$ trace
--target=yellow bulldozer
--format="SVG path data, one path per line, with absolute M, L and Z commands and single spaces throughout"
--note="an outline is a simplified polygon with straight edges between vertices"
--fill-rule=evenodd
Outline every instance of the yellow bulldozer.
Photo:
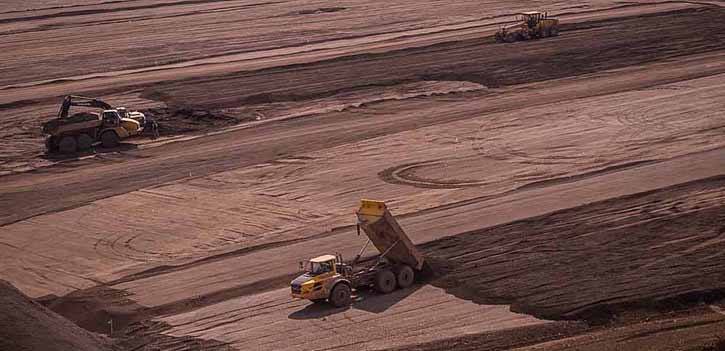
M 521 13 L 517 18 L 519 23 L 509 26 L 502 27 L 494 36 L 497 42 L 504 42 L 508 43 L 554 36 L 557 36 L 559 32 L 559 19 L 548 17 L 548 13 L 542 12 L 534 11 Z

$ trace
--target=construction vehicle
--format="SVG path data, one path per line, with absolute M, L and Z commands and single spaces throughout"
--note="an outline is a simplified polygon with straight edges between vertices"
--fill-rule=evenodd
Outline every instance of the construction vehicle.
M 516 19 L 520 22 L 511 26 L 502 27 L 494 36 L 497 42 L 507 42 L 507 43 L 553 36 L 557 36 L 559 32 L 559 20 L 555 18 L 550 18 L 547 13 L 535 11 L 521 13 Z
M 46 147 L 49 152 L 71 153 L 89 149 L 95 144 L 100 142 L 104 148 L 114 148 L 125 138 L 143 133 L 145 129 L 149 129 L 156 135 L 156 124 L 142 113 L 137 111 L 130 111 L 122 107 L 115 109 L 109 104 L 101 100 L 82 96 L 69 95 L 65 97 L 58 113 L 57 117 L 43 124 L 42 131 L 46 138 Z M 102 113 L 88 112 L 83 112 L 70 115 L 70 109 L 75 106 L 101 109 Z
M 300 262 L 300 269 L 305 272 L 291 282 L 291 293 L 293 298 L 307 299 L 317 303 L 327 302 L 337 307 L 348 306 L 351 302 L 353 289 L 364 287 L 372 287 L 380 293 L 387 294 L 398 288 L 406 288 L 414 284 L 416 273 L 423 269 L 424 259 L 382 201 L 362 200 L 360 207 L 356 213 L 358 221 L 357 226 L 359 235 L 361 229 L 369 238 L 356 257 L 350 262 L 345 262 L 341 254 L 319 256 L 306 262 Z M 381 253 L 372 264 L 359 264 L 363 253 L 371 242 Z

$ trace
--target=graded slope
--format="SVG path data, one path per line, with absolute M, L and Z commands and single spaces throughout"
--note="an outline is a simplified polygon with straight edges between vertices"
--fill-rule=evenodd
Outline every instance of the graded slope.
M 0 279 L 0 350 L 25 351 L 100 351 L 113 349 L 106 339 L 82 329 L 71 322 L 49 310 L 31 299 L 18 290 L 12 284 Z

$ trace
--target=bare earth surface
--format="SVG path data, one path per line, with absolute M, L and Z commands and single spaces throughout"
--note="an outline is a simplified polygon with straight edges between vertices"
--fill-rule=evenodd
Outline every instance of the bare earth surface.
M 109 333 L 108 320 L 115 320 L 117 347 L 127 349 L 196 350 L 418 349 L 627 350 L 703 350 L 725 338 L 725 260 L 725 12 L 721 3 L 588 1 L 575 4 L 548 2 L 539 6 L 563 19 L 560 37 L 505 45 L 492 43 L 491 34 L 530 4 L 495 1 L 417 2 L 391 1 L 276 1 L 9 1 L 0 10 L 0 261 L 0 278 L 90 331 Z M 365 241 L 354 234 L 353 212 L 360 198 L 385 199 L 413 240 L 428 256 L 431 270 L 414 287 L 384 296 L 361 290 L 349 309 L 334 309 L 288 298 L 288 284 L 300 260 L 328 252 L 353 257 Z M 61 158 L 44 156 L 39 124 L 52 116 L 65 93 L 90 95 L 142 110 L 160 120 L 163 137 L 155 141 L 133 139 L 118 149 Z

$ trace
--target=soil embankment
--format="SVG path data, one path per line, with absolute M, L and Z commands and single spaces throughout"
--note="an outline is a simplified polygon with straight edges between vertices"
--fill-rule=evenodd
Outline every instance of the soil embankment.
M 25 295 L 8 282 L 0 279 L 0 350 L 17 351 L 109 351 L 114 350 L 108 339 L 85 330 L 39 304 Z

